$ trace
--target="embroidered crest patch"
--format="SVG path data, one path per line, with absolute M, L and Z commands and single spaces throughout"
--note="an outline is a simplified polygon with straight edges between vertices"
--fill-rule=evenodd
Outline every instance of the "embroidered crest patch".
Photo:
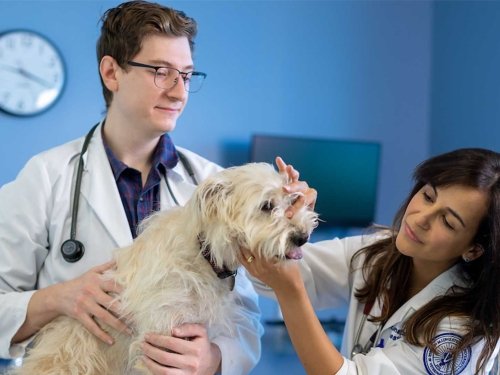
M 463 372 L 469 363 L 472 355 L 472 351 L 470 346 L 463 351 L 459 353 L 455 361 L 454 372 L 451 371 L 452 361 L 452 356 L 451 352 L 453 348 L 457 346 L 461 339 L 461 336 L 453 333 L 444 333 L 434 337 L 433 342 L 436 348 L 437 352 L 436 354 L 431 351 L 429 347 L 425 347 L 423 355 L 423 361 L 428 375 L 444 375 L 453 373 L 457 375 Z

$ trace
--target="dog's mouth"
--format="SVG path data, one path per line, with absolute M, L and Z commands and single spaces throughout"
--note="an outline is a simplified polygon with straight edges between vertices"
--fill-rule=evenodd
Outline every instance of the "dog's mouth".
M 301 247 L 295 247 L 290 250 L 285 254 L 285 258 L 287 259 L 291 259 L 296 260 L 302 259 L 303 255 Z

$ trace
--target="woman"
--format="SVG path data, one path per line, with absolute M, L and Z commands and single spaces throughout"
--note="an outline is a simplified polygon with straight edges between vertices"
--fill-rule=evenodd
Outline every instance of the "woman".
M 308 374 L 432 374 L 487 374 L 498 352 L 500 331 L 499 273 L 500 261 L 500 154 L 482 149 L 462 149 L 431 158 L 417 167 L 414 175 L 416 183 L 408 198 L 396 215 L 393 227 L 362 236 L 330 240 L 304 246 L 304 260 L 300 262 L 266 263 L 258 254 L 243 250 L 244 263 L 249 272 L 268 286 L 255 281 L 259 293 L 268 294 L 274 290 L 293 344 Z M 349 310 L 341 353 L 333 346 L 314 313 L 314 309 L 333 307 L 349 303 Z M 306 191 L 306 196 L 316 197 Z

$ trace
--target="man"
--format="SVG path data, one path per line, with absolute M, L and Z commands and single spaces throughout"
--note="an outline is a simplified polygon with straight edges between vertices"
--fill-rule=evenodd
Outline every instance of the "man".
M 75 318 L 101 340 L 112 346 L 112 338 L 93 320 L 94 316 L 115 329 L 129 329 L 115 315 L 110 294 L 120 292 L 120 287 L 103 280 L 102 273 L 114 265 L 109 262 L 113 248 L 130 245 L 136 235 L 137 224 L 153 211 L 185 204 L 195 187 L 195 179 L 200 181 L 221 168 L 188 150 L 175 147 L 167 133 L 172 131 L 187 102 L 189 93 L 200 89 L 205 74 L 194 71 L 192 56 L 197 23 L 183 13 L 157 4 L 133 0 L 108 10 L 103 17 L 101 34 L 97 47 L 100 74 L 107 110 L 106 117 L 88 137 L 88 148 L 82 152 L 83 139 L 70 142 L 36 156 L 28 162 L 15 181 L 5 185 L 0 192 L 0 357 L 16 357 L 22 355 L 30 337 L 46 324 L 62 314 Z M 190 374 L 247 374 L 258 360 L 260 353 L 260 337 L 262 332 L 256 294 L 244 274 L 239 273 L 236 280 L 235 300 L 244 306 L 243 313 L 234 320 L 234 336 L 220 336 L 209 342 L 206 327 L 196 324 L 186 324 L 175 329 L 172 337 L 152 333 L 147 336 L 143 346 L 145 364 L 153 374 L 167 373 L 175 368 Z M 61 252 L 61 245 L 70 238 L 83 244 L 79 254 L 71 253 L 77 247 L 73 242 Z M 80 155 L 82 153 L 81 186 L 77 186 Z

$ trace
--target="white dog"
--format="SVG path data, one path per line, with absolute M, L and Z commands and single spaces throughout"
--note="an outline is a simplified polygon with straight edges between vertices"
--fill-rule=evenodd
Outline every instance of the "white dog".
M 142 374 L 150 374 L 139 359 L 141 355 L 140 344 L 147 332 L 171 333 L 172 328 L 184 323 L 206 323 L 211 338 L 218 334 L 231 335 L 232 313 L 239 306 L 233 298 L 234 275 L 239 265 L 238 255 L 242 246 L 269 258 L 296 258 L 301 255 L 299 247 L 306 242 L 317 223 L 317 214 L 305 207 L 288 220 L 284 212 L 298 196 L 285 193 L 282 186 L 287 183 L 287 177 L 276 172 L 270 164 L 254 163 L 223 170 L 202 183 L 186 206 L 159 213 L 146 220 L 141 233 L 130 247 L 119 249 L 114 253 L 117 268 L 108 275 L 125 288 L 118 297 L 122 307 L 121 316 L 133 330 L 133 336 L 104 327 L 115 338 L 115 344 L 109 347 L 91 334 L 78 322 L 68 317 L 60 317 L 43 328 L 36 336 L 34 345 L 21 368 L 14 373 L 25 375 L 121 375 L 135 371 Z

